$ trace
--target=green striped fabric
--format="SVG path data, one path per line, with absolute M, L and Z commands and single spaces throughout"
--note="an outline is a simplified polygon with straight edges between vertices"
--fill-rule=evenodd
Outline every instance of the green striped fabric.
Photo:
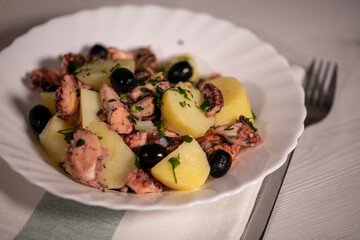
M 70 200 L 63 199 L 55 196 L 47 192 L 43 197 L 35 209 L 32 215 L 19 233 L 15 238 L 16 240 L 25 239 L 43 240 L 56 239 L 63 240 L 75 239 L 79 240 L 102 239 L 102 240 L 111 239 L 125 212 L 126 211 L 119 211 L 98 207 L 89 206 Z

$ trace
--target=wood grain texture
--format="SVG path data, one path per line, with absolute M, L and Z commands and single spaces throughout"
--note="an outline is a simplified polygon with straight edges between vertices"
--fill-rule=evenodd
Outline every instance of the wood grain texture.
M 295 152 L 273 213 L 265 239 L 360 239 L 360 228 L 358 224 L 360 220 L 360 210 L 359 206 L 360 192 L 360 143 L 359 138 L 360 118 L 349 121 L 344 120 L 341 124 L 330 121 L 309 127 L 303 135 Z

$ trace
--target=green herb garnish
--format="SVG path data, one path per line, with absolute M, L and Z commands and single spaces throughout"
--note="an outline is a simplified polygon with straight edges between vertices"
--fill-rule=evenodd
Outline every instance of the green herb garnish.
M 126 99 L 127 95 L 126 93 L 122 93 L 120 96 L 121 101 L 122 100 Z
M 71 61 L 73 62 L 69 62 L 67 69 L 69 73 L 75 73 L 76 69 L 82 66 L 82 62 L 80 61 Z
M 153 86 L 157 86 L 155 85 L 159 82 L 155 79 L 150 79 L 149 81 L 152 85 Z
M 184 108 L 186 105 L 186 101 L 184 100 L 183 102 L 179 102 L 180 106 Z
M 99 116 L 103 113 L 103 109 L 99 109 L 98 113 L 97 111 L 97 116 Z
M 158 132 L 157 137 L 158 138 L 160 138 L 165 135 L 165 129 L 162 125 L 162 121 L 160 120 L 156 120 L 158 121 L 154 121 L 153 124 L 156 128 L 157 127 Z
M 181 135 L 181 139 L 186 142 L 189 143 L 191 143 L 193 139 L 191 136 L 187 135 L 183 135 L 182 137 Z
M 100 70 L 102 73 L 106 73 L 106 69 L 102 69 Z
M 132 105 L 130 108 L 130 111 L 133 112 L 138 112 L 144 109 L 140 106 L 136 106 Z
M 102 136 L 98 136 L 98 139 L 101 140 L 104 138 Z
M 111 102 L 116 102 L 116 99 L 112 99 L 108 100 L 109 104 Z
M 251 109 L 252 115 L 252 119 L 255 120 L 256 118 L 256 116 L 252 110 Z
M 135 124 L 138 119 L 138 118 L 130 114 L 128 117 L 128 118 L 131 122 Z
M 163 105 L 162 101 L 162 97 L 164 92 L 164 90 L 158 86 L 155 87 L 156 103 L 157 107 L 161 108 L 162 104 Z
M 136 168 L 141 169 L 140 160 L 138 156 L 136 154 L 135 157 L 135 164 Z
M 250 118 L 243 117 L 245 118 L 243 118 L 245 122 L 245 123 L 249 125 L 254 132 L 258 131 L 257 130 L 257 128 L 255 128 L 253 124 L 250 119 Z
M 211 102 L 207 100 L 204 100 L 202 104 L 199 106 L 196 104 L 194 105 L 202 111 L 206 112 L 211 105 Z
M 177 157 L 173 157 L 169 159 L 169 163 L 170 162 L 172 166 L 172 170 L 175 182 L 176 184 L 177 182 L 177 180 L 175 172 L 175 168 L 180 165 L 180 156 L 179 153 Z
M 184 96 L 184 98 L 185 98 L 191 101 L 191 100 L 188 95 L 188 92 L 193 99 L 193 96 L 190 90 L 184 89 L 179 86 L 176 88 L 169 89 L 172 91 L 175 91 Z
M 160 76 L 161 75 L 163 75 L 163 72 L 159 72 L 149 77 L 152 79 L 154 79 Z
M 145 87 L 143 87 L 142 86 L 141 91 L 145 93 L 149 92 L 153 92 L 151 90 Z
M 78 147 L 83 146 L 85 144 L 85 140 L 81 138 L 79 139 L 77 140 L 79 141 L 77 141 L 75 146 Z
M 120 63 L 118 63 L 110 69 L 110 72 L 112 72 L 116 69 L 121 67 Z
M 226 131 L 229 131 L 235 129 L 230 127 L 233 125 L 231 125 L 223 129 Z
M 136 78 L 137 84 L 137 85 L 142 86 L 144 86 L 146 84 L 145 81 L 147 79 L 143 78 L 138 78 L 137 80 Z
M 74 128 L 67 128 L 69 129 L 65 129 L 57 131 L 59 133 L 63 135 L 64 135 L 64 140 L 69 144 L 72 138 L 73 138 L 73 134 L 75 130 Z

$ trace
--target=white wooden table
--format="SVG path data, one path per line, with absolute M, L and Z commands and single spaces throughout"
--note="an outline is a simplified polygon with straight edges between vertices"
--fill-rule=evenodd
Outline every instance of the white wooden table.
M 290 61 L 306 67 L 314 57 L 333 61 L 339 63 L 338 85 L 335 102 L 332 110 L 325 120 L 306 129 L 300 140 L 294 155 L 264 239 L 360 239 L 360 134 L 360 1 L 328 1 L 324 0 L 310 1 L 277 0 L 271 1 L 190 1 L 174 1 L 156 0 L 151 3 L 174 7 L 186 8 L 199 12 L 207 12 L 217 17 L 230 20 L 237 25 L 251 29 L 261 38 L 271 44 Z M 96 0 L 58 1 L 36 0 L 28 1 L 22 0 L 0 0 L 0 50 L 7 46 L 18 36 L 24 33 L 32 27 L 54 17 L 86 8 L 93 8 L 103 5 L 118 5 L 134 1 Z M 138 0 L 136 4 L 148 3 L 148 1 Z M 10 171 L 6 174 L 16 174 Z M 26 194 L 26 185 L 23 192 Z

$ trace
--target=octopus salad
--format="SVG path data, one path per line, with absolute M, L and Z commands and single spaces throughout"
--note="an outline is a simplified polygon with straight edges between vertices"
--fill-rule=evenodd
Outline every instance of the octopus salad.
M 30 79 L 32 88 L 39 91 L 43 104 L 34 106 L 30 111 L 29 116 L 30 125 L 39 134 L 40 142 L 51 158 L 75 180 L 88 186 L 102 190 L 117 190 L 122 192 L 149 193 L 158 193 L 166 189 L 189 190 L 201 187 L 209 177 L 218 178 L 227 174 L 235 157 L 242 148 L 259 146 L 261 139 L 254 125 L 254 117 L 244 86 L 233 77 L 224 77 L 216 73 L 203 77 L 199 76 L 194 58 L 189 54 L 178 55 L 161 63 L 150 47 L 143 47 L 130 51 L 121 50 L 115 47 L 108 47 L 98 44 L 93 46 L 87 55 L 70 53 L 60 56 L 59 68 L 41 68 L 33 71 Z

